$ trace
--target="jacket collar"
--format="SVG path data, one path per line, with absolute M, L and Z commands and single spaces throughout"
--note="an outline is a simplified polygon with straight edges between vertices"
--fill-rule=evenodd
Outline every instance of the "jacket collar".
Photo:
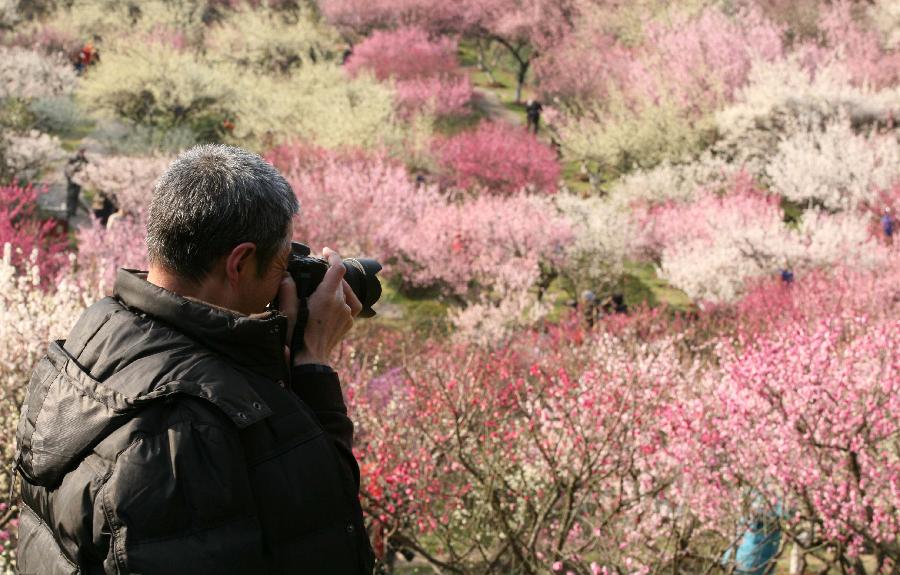
M 146 280 L 147 272 L 125 269 L 118 269 L 113 295 L 129 308 L 136 309 L 170 325 L 203 346 L 238 364 L 274 380 L 281 379 L 286 381 L 289 377 L 283 351 L 286 339 L 287 317 L 275 310 L 249 316 L 182 296 L 155 285 Z

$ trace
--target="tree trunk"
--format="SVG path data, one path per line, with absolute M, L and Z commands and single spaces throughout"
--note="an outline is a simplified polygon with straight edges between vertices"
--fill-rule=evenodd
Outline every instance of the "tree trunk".
M 515 100 L 516 105 L 521 103 L 521 98 L 525 80 L 530 64 L 530 59 L 528 60 L 519 60 L 519 67 L 517 75 L 517 82 Z

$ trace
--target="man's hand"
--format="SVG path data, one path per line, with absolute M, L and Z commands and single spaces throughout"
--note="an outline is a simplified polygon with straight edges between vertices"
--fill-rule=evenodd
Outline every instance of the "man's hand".
M 343 277 L 346 271 L 338 254 L 326 247 L 323 251 L 323 257 L 329 261 L 330 266 L 321 283 L 307 301 L 308 317 L 304 335 L 304 347 L 293 359 L 293 365 L 298 365 L 311 363 L 328 364 L 332 351 L 352 327 L 354 319 L 360 312 L 363 307 Z M 282 311 L 288 318 L 288 333 L 290 338 L 293 333 L 299 305 L 296 293 L 296 287 L 292 278 L 286 276 L 282 281 L 279 292 L 279 301 Z

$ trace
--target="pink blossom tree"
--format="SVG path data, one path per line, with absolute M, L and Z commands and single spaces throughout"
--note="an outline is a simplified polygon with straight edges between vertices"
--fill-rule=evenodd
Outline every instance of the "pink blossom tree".
M 170 162 L 172 158 L 156 157 L 108 156 L 89 154 L 86 166 L 77 176 L 78 183 L 84 187 L 112 198 L 120 210 L 126 213 L 137 214 L 147 206 L 152 195 L 156 180 L 161 176 Z
M 105 227 L 97 220 L 92 218 L 90 226 L 80 228 L 77 233 L 78 247 L 78 275 L 81 281 L 92 293 L 104 295 L 110 294 L 114 285 L 116 273 L 119 268 L 125 268 L 147 270 L 146 233 L 146 213 L 142 210 L 135 214 L 121 215 L 111 218 Z
M 900 53 L 895 49 L 886 49 L 878 31 L 860 21 L 851 2 L 847 0 L 840 0 L 825 10 L 820 19 L 819 26 L 825 38 L 824 48 L 820 46 L 805 46 L 823 65 L 832 62 L 842 63 L 849 72 L 854 83 L 860 85 L 871 85 L 876 88 L 894 87 L 900 78 Z
M 548 47 L 552 45 L 570 30 L 583 2 L 576 0 L 463 0 L 456 2 L 441 2 L 434 0 L 379 0 L 372 2 L 361 0 L 326 0 L 321 3 L 323 14 L 334 24 L 356 34 L 366 34 L 375 29 L 414 25 L 437 33 L 465 35 L 501 45 L 516 62 L 516 102 L 520 102 L 525 81 L 533 61 Z
M 33 257 L 36 261 L 41 278 L 46 282 L 52 282 L 57 272 L 66 261 L 65 252 L 68 245 L 63 223 L 52 219 L 43 220 L 38 216 L 37 209 L 38 188 L 29 185 L 24 187 L 14 186 L 0 186 L 0 246 L 10 245 L 9 264 L 15 266 L 28 266 Z
M 431 39 L 425 30 L 418 28 L 403 28 L 390 31 L 377 31 L 356 46 L 346 65 L 348 72 L 355 76 L 363 71 L 370 71 L 380 80 L 394 80 L 401 106 L 409 110 L 429 109 L 439 115 L 449 115 L 462 112 L 471 98 L 472 90 L 468 77 L 460 71 L 456 55 L 457 47 L 455 41 L 449 38 Z
M 535 198 L 481 196 L 455 201 L 433 185 L 415 183 L 404 167 L 382 156 L 357 153 L 334 154 L 310 149 L 301 145 L 277 147 L 268 157 L 284 169 L 301 203 L 301 214 L 295 226 L 295 237 L 317 249 L 327 245 L 343 252 L 370 255 L 387 263 L 386 275 L 397 274 L 406 286 L 439 286 L 446 294 L 463 295 L 503 285 L 527 289 L 539 275 L 541 262 L 551 263 L 561 258 L 569 233 L 567 224 L 549 204 Z M 353 213 L 364 213 L 366 217 L 348 217 Z M 334 205 L 344 206 L 342 210 L 335 210 Z M 497 220 L 502 215 L 502 226 Z
M 553 150 L 522 128 L 498 122 L 483 122 L 475 130 L 465 131 L 435 143 L 435 149 L 448 185 L 464 188 L 481 187 L 488 194 L 512 194 L 524 188 L 530 188 L 536 191 L 551 193 L 555 191 L 560 174 L 560 167 Z

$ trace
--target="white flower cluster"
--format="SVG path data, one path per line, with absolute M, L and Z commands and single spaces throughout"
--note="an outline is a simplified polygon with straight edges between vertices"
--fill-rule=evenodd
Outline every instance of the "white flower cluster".
M 848 120 L 831 121 L 823 130 L 816 124 L 797 129 L 778 145 L 777 152 L 766 168 L 773 190 L 788 199 L 800 204 L 816 204 L 831 210 L 852 210 L 875 201 L 879 192 L 888 188 L 900 179 L 900 145 L 894 135 L 860 135 L 855 133 Z
M 611 201 L 623 207 L 638 202 L 645 202 L 649 204 L 663 203 L 668 201 L 687 202 L 695 199 L 699 191 L 721 192 L 727 189 L 740 169 L 740 165 L 730 163 L 706 151 L 697 160 L 689 163 L 675 164 L 664 162 L 651 170 L 637 170 L 616 181 L 611 190 Z
M 697 302 L 732 302 L 742 294 L 748 281 L 758 277 L 775 275 L 780 269 L 791 270 L 796 273 L 816 268 L 847 264 L 855 268 L 871 268 L 883 262 L 888 255 L 887 249 L 876 241 L 869 230 L 870 218 L 864 214 L 856 213 L 830 214 L 816 209 L 805 213 L 798 229 L 792 231 L 776 220 L 745 225 L 723 218 L 712 241 L 705 239 L 691 240 L 668 247 L 663 251 L 660 275 Z
M 6 171 L 21 179 L 28 181 L 35 181 L 51 166 L 65 157 L 65 153 L 57 137 L 42 133 L 36 130 L 32 130 L 24 134 L 16 134 L 12 133 L 2 136 L 4 150 L 1 158 L 5 163 Z
M 8 243 L 3 246 L 3 256 L 0 260 L 0 340 L 3 344 L 0 348 L 0 398 L 13 390 L 23 390 L 28 378 L 28 373 L 45 350 L 47 342 L 55 338 L 64 338 L 80 314 L 89 302 L 89 297 L 78 284 L 61 275 L 61 280 L 51 289 L 43 288 L 34 253 L 23 270 L 11 264 L 13 247 Z
M 532 291 L 521 289 L 503 290 L 503 297 L 499 300 L 487 296 L 482 297 L 462 308 L 448 310 L 449 319 L 454 328 L 454 337 L 458 340 L 485 346 L 501 345 L 523 328 L 532 326 L 546 316 L 552 306 L 549 302 L 538 300 Z
M 814 72 L 802 66 L 796 58 L 788 58 L 780 61 L 757 63 L 752 70 L 748 85 L 739 93 L 736 103 L 716 114 L 716 124 L 721 137 L 714 147 L 716 153 L 732 160 L 749 165 L 763 164 L 780 139 L 793 128 L 812 123 L 823 123 L 844 114 L 855 127 L 887 122 L 900 112 L 900 89 L 878 91 L 852 85 L 846 71 L 839 65 L 820 67 Z
M 567 246 L 568 253 L 563 273 L 572 279 L 579 291 L 583 289 L 597 290 L 613 284 L 622 274 L 625 259 L 632 253 L 638 240 L 638 233 L 635 224 L 628 210 L 612 202 L 595 197 L 583 198 L 569 194 L 563 194 L 554 199 L 562 213 L 570 222 L 575 236 L 574 241 Z
M 0 46 L 0 99 L 7 98 L 34 99 L 65 95 L 72 93 L 76 82 L 76 76 L 73 68 L 62 55 L 50 56 L 19 47 L 8 47 Z
M 171 159 L 166 157 L 89 156 L 87 166 L 76 176 L 76 181 L 83 186 L 114 198 L 118 207 L 124 212 L 137 214 L 148 205 L 157 179 L 163 174 Z

